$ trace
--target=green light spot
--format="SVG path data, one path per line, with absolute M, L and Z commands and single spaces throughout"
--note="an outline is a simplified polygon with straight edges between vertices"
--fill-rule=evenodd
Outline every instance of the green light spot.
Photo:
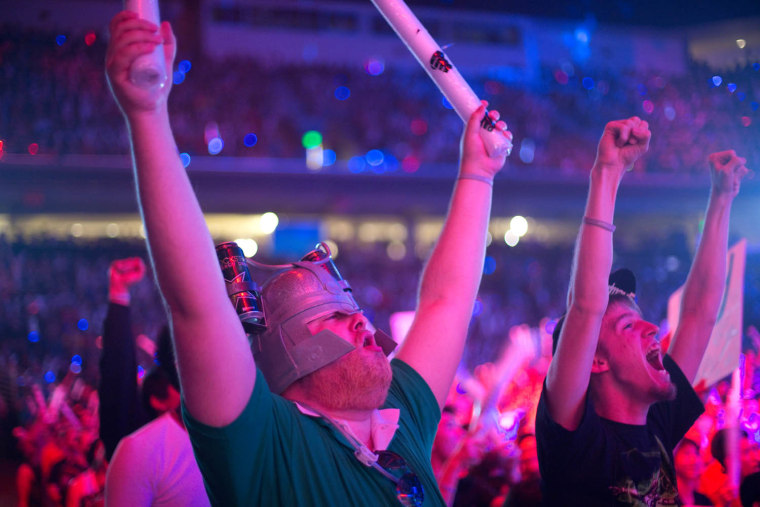
M 317 131 L 312 130 L 305 133 L 302 138 L 302 143 L 303 147 L 307 149 L 314 148 L 322 144 L 322 137 L 321 133 Z

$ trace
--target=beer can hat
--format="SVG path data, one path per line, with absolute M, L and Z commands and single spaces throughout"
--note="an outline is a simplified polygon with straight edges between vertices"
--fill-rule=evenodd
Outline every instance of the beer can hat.
M 333 362 L 353 350 L 354 346 L 331 331 L 324 330 L 314 335 L 309 331 L 308 323 L 327 315 L 337 312 L 349 315 L 362 311 L 353 296 L 351 287 L 341 276 L 334 263 L 328 246 L 321 242 L 315 249 L 300 260 L 291 264 L 272 266 L 248 260 L 249 265 L 256 269 L 277 270 L 263 285 L 260 294 L 265 323 L 250 334 L 256 364 L 263 374 L 272 392 L 279 394 L 295 381 Z M 385 333 L 378 330 L 375 335 L 376 342 L 388 356 L 395 348 L 397 344 Z

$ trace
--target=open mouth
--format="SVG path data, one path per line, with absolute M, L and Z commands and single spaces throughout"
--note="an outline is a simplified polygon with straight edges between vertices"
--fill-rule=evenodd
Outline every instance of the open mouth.
M 366 333 L 360 343 L 360 345 L 363 350 L 374 351 L 382 351 L 381 347 L 378 346 L 374 338 L 374 334 L 370 333 Z
M 665 370 L 662 360 L 659 348 L 653 348 L 647 353 L 646 358 L 647 362 L 656 370 L 661 371 Z

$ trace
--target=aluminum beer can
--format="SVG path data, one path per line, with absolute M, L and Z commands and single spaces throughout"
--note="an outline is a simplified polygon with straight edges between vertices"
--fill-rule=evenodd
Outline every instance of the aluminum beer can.
M 258 288 L 252 278 L 242 249 L 234 242 L 225 242 L 216 246 L 216 251 L 229 296 L 241 320 L 248 331 L 262 331 L 265 327 L 264 313 Z
M 352 291 L 351 287 L 345 279 L 340 274 L 334 262 L 329 248 L 326 243 L 322 242 L 316 245 L 315 249 L 304 255 L 301 259 L 301 261 L 308 261 L 319 265 L 324 269 L 335 279 L 336 279 L 345 291 Z

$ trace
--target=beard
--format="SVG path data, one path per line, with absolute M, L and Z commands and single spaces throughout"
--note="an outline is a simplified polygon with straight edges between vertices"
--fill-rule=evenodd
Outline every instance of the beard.
M 651 389 L 650 393 L 656 402 L 665 401 L 671 401 L 675 399 L 677 395 L 677 386 L 671 382 L 666 385 L 662 385 L 656 386 Z
M 389 363 L 385 356 L 380 352 L 368 354 L 359 348 L 343 356 L 337 360 L 305 376 L 297 381 L 305 394 L 316 403 L 328 410 L 374 410 L 383 405 L 387 396 L 392 377 L 392 371 Z

